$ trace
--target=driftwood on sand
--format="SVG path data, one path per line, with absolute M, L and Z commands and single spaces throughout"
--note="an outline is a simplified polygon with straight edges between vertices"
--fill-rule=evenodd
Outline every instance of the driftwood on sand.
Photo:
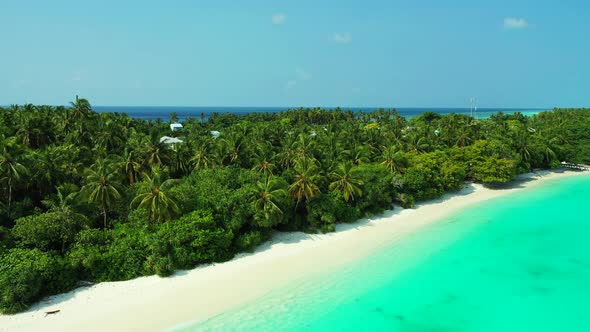
M 53 310 L 51 311 L 46 311 L 45 313 L 45 317 L 49 315 L 51 315 L 56 314 L 60 312 L 60 310 Z

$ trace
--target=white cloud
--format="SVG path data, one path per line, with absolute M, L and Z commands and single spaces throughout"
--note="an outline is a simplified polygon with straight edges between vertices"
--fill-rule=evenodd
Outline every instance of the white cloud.
M 312 79 L 312 74 L 306 70 L 300 67 L 296 67 L 295 70 L 294 74 L 294 78 L 286 82 L 285 88 L 288 90 L 292 89 L 301 82 L 308 81 Z
M 277 13 L 277 14 L 272 15 L 272 19 L 271 19 L 273 24 L 277 25 L 281 25 L 285 23 L 286 19 L 286 15 L 281 13 Z
M 296 68 L 295 73 L 297 80 L 306 81 L 311 79 L 312 77 L 312 75 L 308 72 L 302 68 Z
M 503 24 L 505 29 L 523 29 L 528 28 L 529 24 L 526 19 L 522 18 L 519 18 L 509 17 L 504 19 L 504 24 Z
M 285 88 L 288 90 L 293 88 L 297 85 L 297 81 L 295 80 L 289 80 L 286 84 Z
M 336 43 L 345 44 L 352 42 L 352 36 L 348 33 L 336 33 L 334 36 L 334 40 Z

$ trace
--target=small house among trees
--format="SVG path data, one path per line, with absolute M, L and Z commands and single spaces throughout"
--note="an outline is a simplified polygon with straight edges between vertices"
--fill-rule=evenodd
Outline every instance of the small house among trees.
M 183 125 L 180 123 L 171 123 L 170 126 L 171 131 L 175 132 L 178 131 L 182 130 L 183 129 Z

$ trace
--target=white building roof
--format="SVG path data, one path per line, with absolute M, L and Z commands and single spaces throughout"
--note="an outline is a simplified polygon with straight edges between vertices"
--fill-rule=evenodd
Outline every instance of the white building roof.
M 170 125 L 170 129 L 173 130 L 178 129 L 182 129 L 183 127 L 183 125 L 179 123 L 171 123 Z
M 182 143 L 183 141 L 177 138 L 166 136 L 164 136 L 160 138 L 160 143 L 169 144 L 171 144 Z

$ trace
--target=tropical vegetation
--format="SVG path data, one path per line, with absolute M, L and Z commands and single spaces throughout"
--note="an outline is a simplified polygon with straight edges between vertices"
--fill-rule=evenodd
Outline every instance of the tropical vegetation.
M 558 109 L 529 117 L 519 114 L 497 114 L 482 120 L 459 114 L 442 115 L 426 112 L 410 119 L 403 118 L 394 110 L 379 110 L 367 113 L 336 109 L 299 109 L 276 113 L 221 114 L 185 119 L 183 132 L 172 132 L 167 122 L 134 119 L 124 114 L 94 112 L 88 100 L 78 97 L 67 107 L 25 105 L 0 108 L 0 313 L 13 313 L 24 309 L 44 296 L 70 290 L 84 281 L 95 282 L 126 279 L 155 274 L 163 276 L 204 263 L 228 260 L 239 252 L 252 250 L 276 231 L 330 232 L 337 223 L 354 221 L 362 217 L 378 214 L 397 205 L 410 209 L 418 201 L 439 197 L 446 192 L 461 189 L 466 180 L 496 185 L 510 181 L 518 174 L 541 168 L 559 167 L 561 161 L 590 164 L 590 110 Z M 165 136 L 179 136 L 183 143 L 169 144 L 159 140 Z M 178 121 L 178 114 L 171 114 L 170 121 Z

